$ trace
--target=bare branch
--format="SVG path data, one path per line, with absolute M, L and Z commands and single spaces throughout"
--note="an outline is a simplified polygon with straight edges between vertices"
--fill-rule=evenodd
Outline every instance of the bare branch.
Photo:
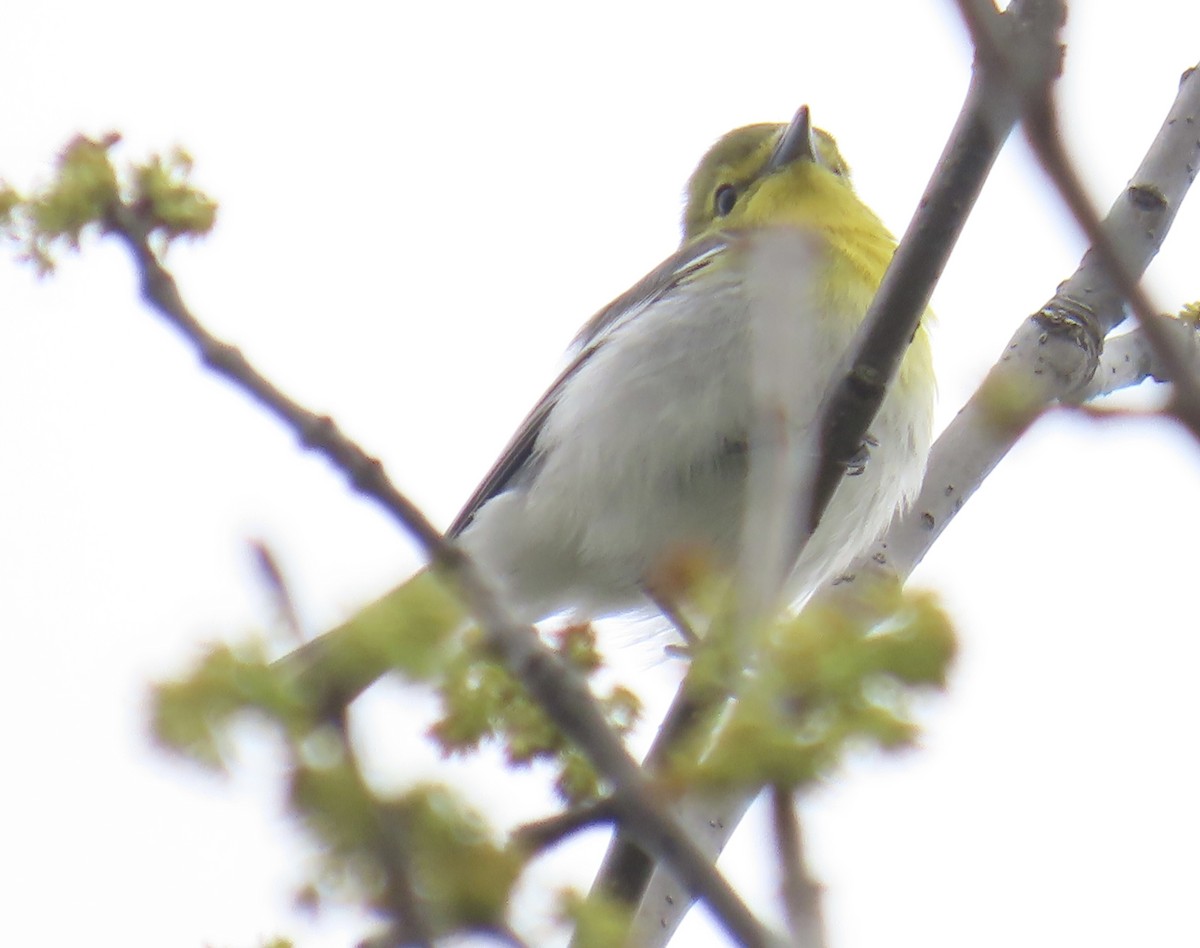
M 1145 265 L 1139 265 L 1137 248 L 1114 239 L 1085 190 L 1063 141 L 1056 103 L 1049 87 L 1030 82 L 1024 63 L 1015 56 L 1013 45 L 1003 42 L 977 13 L 976 4 L 960 0 L 960 6 L 969 24 L 979 57 L 985 57 L 1003 73 L 1022 104 L 1022 123 L 1028 139 L 1043 168 L 1091 244 L 1091 253 L 1102 266 L 1102 278 L 1129 306 L 1155 356 L 1174 385 L 1169 410 L 1200 440 L 1200 376 L 1174 347 L 1161 310 L 1155 307 L 1139 281 Z M 1149 213 L 1174 213 L 1166 194 L 1135 180 L 1129 190 L 1137 205 Z M 1180 117 L 1190 134 L 1193 159 L 1200 154 L 1200 115 L 1194 110 Z M 1194 79 L 1195 67 L 1184 72 L 1181 86 Z M 1195 176 L 1195 163 L 1188 174 Z
M 1070 396 L 1072 401 L 1083 403 L 1135 386 L 1149 379 L 1161 382 L 1170 381 L 1167 369 L 1158 362 L 1156 353 L 1139 327 L 1130 332 L 1107 339 L 1097 369 L 1090 382 Z M 1171 348 L 1186 356 L 1194 372 L 1200 372 L 1200 338 L 1197 323 L 1172 318 L 1163 325 L 1172 336 Z
M 811 535 L 861 444 L 911 341 L 937 282 L 999 152 L 1020 113 L 1020 100 L 1009 91 L 1005 76 L 997 74 L 988 61 L 978 58 L 964 106 L 923 196 L 848 353 L 848 370 L 827 395 L 820 416 L 822 463 L 804 529 Z M 1006 46 L 1019 50 L 1027 78 L 1046 88 L 1057 75 L 1062 60 L 1057 34 L 1066 14 L 1062 0 L 1016 0 L 1003 15 L 985 2 L 978 14 L 994 31 L 1010 38 Z
M 1107 278 L 1102 260 L 1089 249 L 1075 274 L 1060 285 L 1054 297 L 1022 324 L 983 383 L 935 443 L 921 492 L 910 511 L 850 571 L 885 562 L 901 577 L 907 577 L 953 517 L 1038 414 L 1057 400 L 1080 400 L 1103 388 L 1103 378 L 1096 378 L 1100 339 L 1125 316 L 1122 298 Z M 1161 128 L 1131 180 L 1136 183 L 1119 196 L 1102 224 L 1114 243 L 1122 247 L 1135 277 L 1140 277 L 1161 246 L 1195 175 L 1196 118 L 1200 113 L 1200 72 L 1189 71 Z M 1187 323 L 1167 321 L 1172 346 L 1182 343 Z M 1148 208 L 1139 196 L 1146 188 L 1163 196 L 1164 201 Z M 1122 342 L 1124 336 L 1103 345 L 1150 345 L 1143 335 L 1139 341 Z M 1156 363 L 1155 373 L 1162 373 L 1165 367 Z M 1121 358 L 1119 347 L 1112 358 Z
M 791 789 L 775 786 L 771 792 L 772 814 L 782 878 L 783 901 L 787 912 L 792 944 L 798 948 L 825 948 L 826 940 L 820 906 L 821 888 L 807 872 L 801 827 Z
M 267 591 L 275 607 L 279 620 L 287 632 L 298 643 L 303 643 L 305 636 L 294 598 L 277 558 L 268 544 L 262 539 L 253 539 L 249 543 L 256 567 L 262 578 Z
M 516 828 L 512 834 L 515 843 L 528 852 L 535 853 L 548 849 L 574 833 L 589 827 L 613 822 L 617 815 L 609 800 L 602 799 L 590 805 L 578 807 L 539 821 L 528 823 Z

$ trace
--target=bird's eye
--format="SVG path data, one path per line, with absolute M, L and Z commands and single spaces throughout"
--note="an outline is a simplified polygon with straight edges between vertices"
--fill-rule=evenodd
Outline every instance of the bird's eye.
M 724 184 L 717 188 L 714 197 L 714 211 L 717 217 L 722 217 L 727 216 L 734 208 L 737 198 L 737 192 L 735 186 L 728 184 Z

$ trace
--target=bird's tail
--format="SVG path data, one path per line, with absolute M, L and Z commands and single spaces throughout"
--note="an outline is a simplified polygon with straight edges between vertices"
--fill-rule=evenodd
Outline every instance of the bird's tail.
M 275 664 L 286 673 L 294 675 L 300 686 L 318 706 L 333 711 L 343 709 L 377 680 L 393 670 L 420 679 L 436 671 L 448 650 L 453 649 L 454 632 L 465 624 L 465 613 L 451 589 L 426 568 L 368 605 L 340 625 L 297 648 Z

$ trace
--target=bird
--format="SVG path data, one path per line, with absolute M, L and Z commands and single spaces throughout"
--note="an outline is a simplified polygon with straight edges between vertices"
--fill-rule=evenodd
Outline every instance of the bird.
M 818 412 L 895 251 L 895 238 L 853 189 L 848 168 L 832 136 L 811 124 L 809 109 L 802 106 L 790 123 L 751 124 L 726 133 L 706 152 L 687 183 L 680 248 L 585 323 L 571 346 L 565 367 L 529 413 L 445 533 L 473 560 L 515 619 L 532 623 L 564 612 L 582 620 L 657 607 L 672 616 L 671 589 L 661 581 L 675 559 L 698 555 L 717 574 L 734 571 L 742 543 L 762 339 L 785 339 L 788 359 L 778 415 L 798 444 L 816 427 Z M 844 568 L 916 496 L 930 446 L 935 382 L 925 313 L 875 419 L 861 461 L 848 470 L 811 536 L 786 574 L 785 595 L 795 602 Z M 309 670 L 336 643 L 346 624 L 302 646 L 290 662 Z M 783 313 L 783 334 L 760 326 Z

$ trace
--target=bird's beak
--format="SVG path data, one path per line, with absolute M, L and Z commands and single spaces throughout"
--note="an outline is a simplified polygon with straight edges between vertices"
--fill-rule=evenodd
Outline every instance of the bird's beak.
M 798 160 L 816 161 L 816 154 L 813 140 L 808 105 L 800 107 L 790 124 L 786 127 L 766 167 L 767 173 L 775 172 Z

